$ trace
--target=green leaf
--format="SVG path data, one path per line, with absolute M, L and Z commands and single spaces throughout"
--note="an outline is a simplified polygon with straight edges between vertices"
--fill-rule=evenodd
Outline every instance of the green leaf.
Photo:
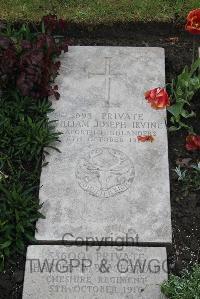
M 26 232 L 25 231 L 25 235 L 28 240 L 34 242 L 36 241 L 35 237 Z
M 8 247 L 13 243 L 11 242 L 13 241 L 9 240 L 7 241 L 6 241 L 2 244 L 0 244 L 0 248 L 3 249 L 7 248 Z
M 168 107 L 167 110 L 177 118 L 181 113 L 184 104 L 182 103 L 176 102 L 178 103 L 171 105 L 173 106 Z
M 170 126 L 168 130 L 170 131 L 168 132 L 171 132 L 176 131 L 181 129 L 181 126 L 177 127 L 173 126 Z
M 199 58 L 192 64 L 190 72 L 190 76 L 192 76 L 196 70 L 200 67 L 200 58 Z
M 186 110 L 183 109 L 181 113 L 181 115 L 185 118 L 190 118 L 196 116 L 196 115 L 193 111 L 190 113 Z

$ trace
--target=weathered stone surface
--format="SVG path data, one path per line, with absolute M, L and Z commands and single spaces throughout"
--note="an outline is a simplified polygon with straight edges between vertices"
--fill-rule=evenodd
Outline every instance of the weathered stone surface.
M 167 134 L 165 125 L 166 111 L 153 110 L 144 98 L 144 92 L 151 88 L 163 86 L 165 82 L 164 50 L 160 48 L 100 47 L 70 47 L 69 52 L 62 58 L 60 75 L 57 80 L 61 97 L 59 101 L 53 101 L 54 112 L 50 118 L 58 120 L 57 129 L 62 132 L 61 142 L 57 145 L 61 153 L 53 151 L 47 158 L 49 165 L 42 170 L 41 179 L 40 201 L 44 203 L 42 211 L 47 218 L 38 222 L 36 236 L 37 240 L 61 240 L 65 234 L 65 240 L 74 240 L 78 237 L 85 239 L 93 237 L 95 240 L 123 238 L 127 235 L 142 242 L 152 242 L 171 243 L 171 227 L 169 186 Z M 152 143 L 148 142 L 144 143 L 138 142 L 137 135 L 153 135 L 155 139 Z
M 29 246 L 27 254 L 26 268 L 23 295 L 23 299 L 105 299 L 159 299 L 164 298 L 160 290 L 160 284 L 167 279 L 167 269 L 166 248 L 126 247 L 122 248 L 118 247 L 90 247 L 86 249 L 83 245 L 82 247 L 48 246 L 44 245 L 42 246 Z

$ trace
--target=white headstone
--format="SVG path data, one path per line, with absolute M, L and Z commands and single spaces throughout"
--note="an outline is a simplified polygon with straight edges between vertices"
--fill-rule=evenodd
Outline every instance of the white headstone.
M 29 246 L 27 254 L 26 267 L 23 294 L 23 299 L 113 299 L 159 299 L 164 298 L 160 290 L 160 284 L 167 279 L 167 261 L 165 248 L 126 247 L 122 248 L 118 247 L 91 247 L 87 248 L 83 246 L 66 248 L 65 246 L 45 246 Z
M 153 110 L 144 98 L 144 92 L 152 88 L 165 86 L 165 57 L 163 48 L 100 47 L 77 47 L 69 47 L 69 52 L 64 55 L 61 61 L 60 75 L 57 80 L 61 97 L 59 101 L 53 101 L 54 112 L 49 117 L 58 120 L 57 130 L 62 132 L 61 141 L 57 146 L 62 153 L 53 151 L 47 156 L 48 166 L 42 169 L 41 180 L 40 201 L 43 205 L 42 212 L 47 218 L 38 221 L 36 236 L 38 240 L 49 241 L 87 239 L 116 241 L 120 239 L 129 237 L 140 242 L 171 243 L 171 222 L 169 184 L 167 132 L 165 124 L 166 118 L 166 110 Z M 155 138 L 153 142 L 138 142 L 138 135 L 151 135 Z

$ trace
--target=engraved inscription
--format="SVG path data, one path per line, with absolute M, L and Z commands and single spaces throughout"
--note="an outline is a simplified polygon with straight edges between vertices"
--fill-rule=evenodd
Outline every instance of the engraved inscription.
M 77 165 L 76 172 L 76 177 L 81 188 L 85 191 L 94 196 L 99 197 L 107 198 L 123 192 L 129 188 L 132 183 L 134 179 L 135 173 L 133 163 L 126 154 L 118 150 L 110 148 L 105 147 L 92 150 L 84 156 L 80 158 Z
M 90 78 L 96 76 L 103 76 L 105 79 L 105 104 L 106 106 L 110 106 L 110 96 L 111 80 L 112 78 L 116 78 L 124 75 L 120 73 L 115 74 L 111 73 L 111 61 L 112 57 L 105 57 L 105 69 L 103 73 L 95 73 L 89 72 L 88 74 L 88 78 Z

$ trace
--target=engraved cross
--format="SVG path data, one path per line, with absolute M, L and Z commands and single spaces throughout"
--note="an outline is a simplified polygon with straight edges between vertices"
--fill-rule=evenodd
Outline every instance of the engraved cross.
M 88 74 L 88 78 L 91 78 L 95 76 L 104 76 L 105 80 L 105 102 L 106 106 L 110 106 L 110 99 L 111 83 L 111 79 L 114 78 L 125 75 L 120 73 L 114 74 L 111 73 L 111 61 L 112 57 L 105 57 L 105 68 L 103 73 L 95 73 L 89 72 Z

